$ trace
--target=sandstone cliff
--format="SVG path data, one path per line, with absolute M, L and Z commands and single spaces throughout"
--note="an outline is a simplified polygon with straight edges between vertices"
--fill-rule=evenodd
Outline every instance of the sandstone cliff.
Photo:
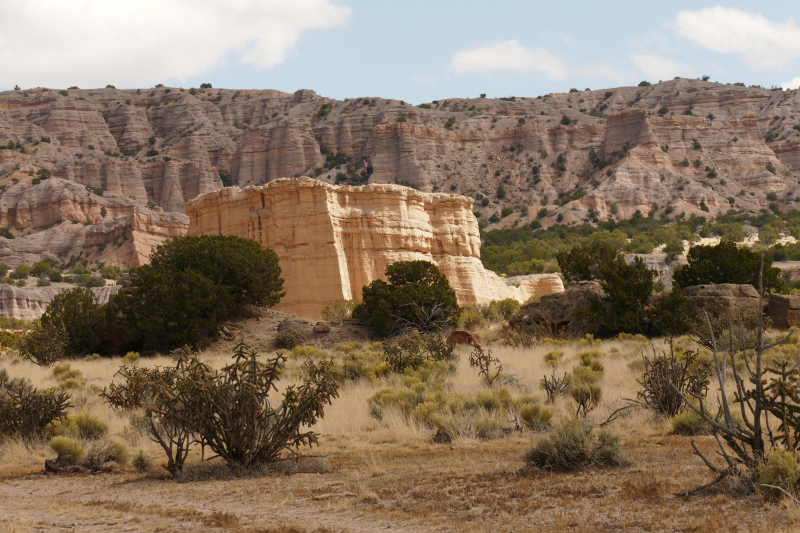
M 147 263 L 151 249 L 167 239 L 185 235 L 188 228 L 188 218 L 183 213 L 156 211 L 140 205 L 135 200 L 113 193 L 106 193 L 101 196 L 75 183 L 55 178 L 33 185 L 29 176 L 23 176 L 20 182 L 8 188 L 0 198 L 0 226 L 13 227 L 17 235 L 14 239 L 0 238 L 0 261 L 14 267 L 19 264 L 30 264 L 43 259 L 52 259 L 58 262 L 66 262 L 74 255 L 126 268 Z
M 22 234 L 54 231 L 46 227 L 59 219 L 97 222 L 99 209 L 105 207 L 108 220 L 130 216 L 133 205 L 183 214 L 187 202 L 196 196 L 228 185 L 259 185 L 289 176 L 312 176 L 329 183 L 406 183 L 424 191 L 447 191 L 492 201 L 479 208 L 483 222 L 506 207 L 515 211 L 487 229 L 529 223 L 543 205 L 550 213 L 539 220 L 547 227 L 561 214 L 565 223 L 600 217 L 628 217 L 638 210 L 689 214 L 713 215 L 731 209 L 760 210 L 775 201 L 783 210 L 794 205 L 800 162 L 800 91 L 775 91 L 681 78 L 647 86 L 499 99 L 448 99 L 414 107 L 398 100 L 375 98 L 335 101 L 305 90 L 290 94 L 274 91 L 166 88 L 129 90 L 93 89 L 60 91 L 40 88 L 0 93 L 0 146 L 15 141 L 14 150 L 0 150 L 0 224 Z M 31 176 L 43 168 L 78 187 L 54 187 L 31 207 Z M 100 204 L 96 198 L 82 196 L 82 186 L 104 192 L 115 200 Z M 500 185 L 507 192 L 502 199 L 495 192 Z
M 18 287 L 6 284 L 0 284 L 0 316 L 29 320 L 39 318 L 45 311 L 51 300 L 58 294 L 70 288 L 66 286 L 60 287 Z M 98 303 L 103 304 L 107 303 L 110 297 L 119 291 L 120 286 L 106 286 L 108 287 L 92 288 Z
M 338 299 L 360 299 L 362 286 L 384 276 L 386 266 L 400 260 L 428 260 L 437 264 L 452 286 L 460 303 L 475 303 L 511 297 L 523 301 L 533 295 L 563 290 L 559 276 L 543 275 L 520 281 L 519 287 L 507 284 L 495 274 L 484 269 L 480 261 L 480 240 L 477 222 L 471 211 L 472 199 L 458 195 L 422 193 L 409 188 L 395 185 L 371 185 L 359 187 L 329 185 L 314 179 L 278 179 L 264 186 L 240 188 L 231 187 L 203 195 L 189 202 L 186 207 L 190 222 L 189 235 L 234 235 L 252 239 L 278 253 L 285 283 L 286 295 L 276 309 L 311 318 L 319 318 L 322 308 L 331 301 Z

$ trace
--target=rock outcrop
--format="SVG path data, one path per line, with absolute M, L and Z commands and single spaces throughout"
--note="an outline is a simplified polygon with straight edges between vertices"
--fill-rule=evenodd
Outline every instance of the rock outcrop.
M 70 288 L 66 286 L 58 287 L 18 287 L 6 284 L 0 284 L 0 316 L 29 320 L 39 318 L 45 311 L 51 300 L 58 294 Z M 108 286 L 90 289 L 95 293 L 98 304 L 106 304 L 112 295 L 117 293 L 121 286 Z
M 14 140 L 13 149 L 0 149 L 0 223 L 18 235 L 54 231 L 46 226 L 59 219 L 95 222 L 101 206 L 110 220 L 131 215 L 133 205 L 183 214 L 187 202 L 196 196 L 230 185 L 260 185 L 290 176 L 313 176 L 328 183 L 405 183 L 424 191 L 451 190 L 475 198 L 480 194 L 494 200 L 480 209 L 483 221 L 509 207 L 514 213 L 489 224 L 486 229 L 513 227 L 533 221 L 542 205 L 549 213 L 536 220 L 548 227 L 560 216 L 565 224 L 598 217 L 628 218 L 638 210 L 660 216 L 668 206 L 671 212 L 714 216 L 731 208 L 756 212 L 774 202 L 782 209 L 792 205 L 800 173 L 799 91 L 776 91 L 678 78 L 649 86 L 553 94 L 535 98 L 451 99 L 413 106 L 398 100 L 376 98 L 335 101 L 305 89 L 292 94 L 275 91 L 164 88 L 142 90 L 91 89 L 60 91 L 42 88 L 0 92 L 0 146 Z M 40 168 L 76 186 L 75 190 L 61 186 L 28 192 Z M 82 186 L 105 192 L 108 202 L 81 196 Z M 504 198 L 495 198 L 500 184 L 506 191 Z
M 552 274 L 533 274 L 530 275 L 502 278 L 506 285 L 520 288 L 522 294 L 538 295 L 542 295 L 554 293 L 560 293 L 564 291 L 563 283 L 560 276 Z
M 771 326 L 778 329 L 785 329 L 800 326 L 800 295 L 769 294 L 767 309 L 767 314 L 771 320 Z
M 583 319 L 577 319 L 574 315 L 577 308 L 585 303 L 585 295 L 594 294 L 599 296 L 603 294 L 600 283 L 595 281 L 571 282 L 564 292 L 542 296 L 540 300 L 523 306 L 520 311 L 509 323 L 513 327 L 535 328 L 546 335 L 562 333 L 569 338 L 577 338 L 582 337 L 587 333 L 597 333 L 597 327 Z
M 135 204 L 126 204 L 123 199 L 106 196 L 80 196 L 76 201 L 70 194 L 58 195 L 59 201 L 54 205 L 37 201 L 43 198 L 37 196 L 25 205 L 32 209 L 41 220 L 48 220 L 49 230 L 25 233 L 14 239 L 0 238 L 0 260 L 13 268 L 19 264 L 31 264 L 46 258 L 65 263 L 73 256 L 77 257 L 84 253 L 98 261 L 125 268 L 147 264 L 151 249 L 168 239 L 185 235 L 188 229 L 188 217 L 180 213 L 157 212 Z M 117 209 L 115 218 L 101 216 L 100 209 L 108 205 L 108 210 Z M 12 213 L 20 213 L 20 203 L 10 209 Z M 7 216 L 4 207 L 0 204 L 0 217 Z M 66 183 L 70 186 L 75 185 L 55 179 L 47 181 Z M 76 218 L 68 219 L 61 218 L 67 214 Z
M 711 314 L 718 314 L 730 312 L 735 313 L 739 310 L 753 311 L 758 314 L 759 296 L 758 291 L 750 284 L 710 284 L 687 287 L 683 289 L 689 307 L 707 311 Z
M 557 275 L 544 275 L 521 281 L 520 286 L 508 285 L 497 275 L 484 269 L 480 261 L 480 239 L 477 222 L 471 211 L 472 199 L 449 194 L 427 194 L 399 185 L 373 185 L 358 187 L 329 185 L 313 178 L 275 180 L 266 185 L 241 189 L 233 187 L 205 194 L 189 202 L 186 208 L 190 220 L 189 235 L 234 235 L 254 240 L 277 252 L 285 281 L 286 295 L 276 309 L 311 318 L 319 318 L 323 306 L 336 299 L 360 299 L 362 287 L 383 276 L 388 265 L 401 260 L 427 260 L 437 264 L 452 286 L 460 303 L 483 302 L 510 297 L 523 302 L 532 295 L 559 290 L 560 280 Z

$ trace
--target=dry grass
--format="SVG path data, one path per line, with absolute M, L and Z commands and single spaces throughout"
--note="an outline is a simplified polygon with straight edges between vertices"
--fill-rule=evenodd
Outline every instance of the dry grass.
M 198 467 L 181 484 L 164 478 L 157 472 L 137 474 L 131 467 L 119 473 L 94 476 L 42 476 L 43 461 L 54 456 L 45 443 L 27 444 L 11 439 L 0 444 L 0 515 L 0 531 L 57 531 L 66 524 L 81 524 L 81 531 L 230 531 L 235 532 L 372 531 L 386 528 L 421 531 L 791 531 L 798 527 L 799 511 L 779 505 L 764 505 L 755 495 L 737 498 L 725 495 L 677 498 L 672 493 L 709 481 L 709 472 L 692 453 L 687 437 L 671 435 L 669 423 L 644 410 L 634 410 L 611 424 L 631 462 L 628 467 L 567 473 L 545 473 L 527 470 L 521 458 L 535 434 L 526 431 L 490 441 L 461 437 L 446 445 L 432 444 L 433 431 L 390 414 L 380 421 L 370 417 L 366 400 L 388 383 L 363 381 L 347 382 L 317 428 L 322 446 L 309 452 L 320 467 L 290 469 L 261 476 L 241 477 L 215 475 L 213 464 Z M 630 340 L 589 347 L 570 342 L 557 348 L 565 353 L 557 374 L 571 370 L 580 352 L 594 348 L 604 353 L 603 402 L 589 416 L 599 423 L 638 390 L 637 373 L 628 364 L 640 354 L 640 347 Z M 491 345 L 507 371 L 522 379 L 511 388 L 514 394 L 535 394 L 544 399 L 537 383 L 552 372 L 542 358 L 553 346 L 519 350 Z M 74 394 L 75 412 L 88 410 L 109 424 L 109 437 L 126 442 L 132 451 L 145 450 L 158 466 L 162 461 L 161 451 L 145 437 L 131 432 L 127 415 L 110 409 L 89 389 Z M 105 386 L 113 379 L 121 360 L 71 361 L 72 368 L 81 370 L 88 385 Z M 27 377 L 38 387 L 58 386 L 50 370 L 7 358 L 0 363 L 12 377 Z M 486 390 L 462 349 L 457 373 L 452 378 L 452 391 L 467 395 Z M 218 368 L 229 362 L 231 343 L 221 343 L 201 355 L 202 360 Z M 576 406 L 567 398 L 556 401 L 554 421 L 573 414 Z M 168 357 L 141 359 L 139 365 L 169 365 Z M 697 440 L 704 449 L 712 450 L 713 439 L 704 436 Z M 190 456 L 190 463 L 200 463 L 199 452 Z

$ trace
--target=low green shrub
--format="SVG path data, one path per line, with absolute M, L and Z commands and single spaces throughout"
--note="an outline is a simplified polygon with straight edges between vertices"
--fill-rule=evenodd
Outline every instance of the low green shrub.
M 554 368 L 558 367 L 559 364 L 564 355 L 564 351 L 551 351 L 546 353 L 544 357 L 544 361 L 546 365 Z
M 456 320 L 458 328 L 462 330 L 472 331 L 484 325 L 484 316 L 481 310 L 475 305 L 469 305 L 462 307 L 461 311 L 457 317 Z
M 764 500 L 779 501 L 785 496 L 782 491 L 772 487 L 779 487 L 795 498 L 800 492 L 800 463 L 797 456 L 794 452 L 776 448 L 769 454 L 767 463 L 761 466 L 758 473 L 758 482 L 755 487 Z
M 570 471 L 594 467 L 609 467 L 627 464 L 627 459 L 619 443 L 619 436 L 603 430 L 595 432 L 590 424 L 584 420 L 576 419 L 565 419 L 556 427 L 547 434 L 535 440 L 525 455 L 525 461 L 531 466 L 545 470 L 558 471 Z
M 604 372 L 604 366 L 599 360 L 599 358 L 605 356 L 605 353 L 594 350 L 581 352 L 576 354 L 580 362 L 580 366 L 591 369 L 593 371 L 602 375 Z
M 351 353 L 353 351 L 360 348 L 361 343 L 353 343 L 347 344 L 343 343 L 335 344 L 331 351 L 335 352 L 339 352 L 345 354 Z M 354 346 L 354 344 L 358 344 L 358 347 Z M 377 346 L 380 346 L 379 342 Z
M 704 419 L 689 406 L 687 404 L 682 412 L 671 419 L 672 432 L 676 434 L 689 435 L 704 435 L 712 433 L 711 425 L 707 423 Z M 704 411 L 708 414 L 713 414 L 714 419 L 718 421 L 722 420 L 724 415 L 722 409 L 718 408 L 715 414 L 711 411 L 707 403 L 704 401 Z M 744 423 L 740 410 L 738 409 L 731 409 L 731 415 L 734 422 L 740 425 Z M 732 406 L 736 403 L 733 398 L 729 398 L 728 401 Z
M 592 410 L 598 406 L 602 396 L 602 389 L 597 385 L 585 383 L 579 383 L 577 384 L 571 384 L 569 392 L 572 398 L 576 403 L 578 407 L 576 412 L 576 416 L 585 416 Z
M 142 449 L 133 457 L 132 465 L 138 472 L 143 473 L 151 471 L 154 467 L 154 463 L 146 453 Z
M 288 354 L 288 358 L 293 359 L 309 359 L 307 358 L 318 359 L 329 357 L 329 353 L 324 350 L 308 346 L 297 346 Z
M 337 323 L 341 324 L 346 320 L 350 320 L 355 309 L 359 304 L 359 300 L 339 299 L 329 303 L 322 309 L 322 319 L 327 322 Z
M 48 428 L 48 432 L 54 436 L 61 436 L 85 439 L 86 440 L 96 440 L 105 436 L 108 431 L 108 425 L 97 417 L 87 412 L 84 412 L 77 415 L 70 416 L 62 420 L 54 421 Z
M 59 388 L 64 389 L 70 389 L 79 390 L 84 388 L 86 384 L 83 374 L 79 369 L 71 369 L 70 364 L 69 363 L 55 364 L 52 375 L 58 383 Z
M 80 463 L 80 466 L 92 472 L 107 471 L 113 468 L 116 464 L 123 465 L 127 463 L 130 459 L 130 453 L 128 449 L 124 444 L 114 441 L 96 444 L 92 446 L 87 450 L 83 459 Z
M 586 416 L 592 410 L 598 406 L 602 396 L 602 391 L 598 384 L 603 376 L 604 368 L 598 357 L 605 354 L 595 350 L 578 353 L 579 364 L 574 366 L 571 373 L 565 378 L 569 386 L 569 393 L 578 406 L 576 416 Z
M 277 350 L 282 349 L 291 350 L 303 343 L 305 337 L 299 331 L 292 329 L 287 329 L 277 333 L 272 342 L 272 349 Z
M 125 444 L 117 441 L 110 441 L 105 447 L 104 452 L 108 460 L 121 464 L 127 464 L 130 460 L 130 452 Z
M 549 423 L 553 416 L 553 412 L 550 408 L 543 407 L 537 404 L 532 404 L 524 406 L 520 410 L 520 418 L 525 425 L 527 427 L 534 430 L 541 430 L 549 426 Z
M 56 462 L 62 464 L 75 464 L 83 453 L 83 447 L 77 440 L 61 436 L 56 436 L 50 440 L 49 445 L 52 450 L 57 454 Z
M 58 381 L 62 381 L 64 379 L 81 376 L 82 372 L 79 370 L 72 370 L 70 363 L 65 363 L 63 364 L 57 364 L 53 367 L 52 374 L 54 378 Z
M 82 379 L 70 378 L 60 382 L 59 387 L 66 390 L 80 390 L 85 387 L 85 383 Z
M 548 409 L 532 409 L 533 405 L 538 407 L 538 398 L 531 396 L 513 397 L 507 388 L 483 391 L 472 397 L 447 391 L 452 385 L 443 378 L 455 369 L 452 363 L 428 363 L 417 371 L 404 377 L 397 386 L 385 388 L 370 397 L 368 403 L 370 414 L 380 420 L 393 411 L 409 423 L 414 423 L 446 433 L 450 438 L 461 437 L 494 438 L 502 436 L 512 431 L 511 420 L 518 417 L 528 424 L 522 416 L 523 410 L 531 428 L 542 428 L 550 419 L 553 413 Z
M 672 429 L 672 433 L 676 434 L 693 436 L 698 435 L 706 435 L 711 433 L 711 426 L 697 413 L 689 407 L 685 407 L 683 411 L 677 415 L 673 417 L 670 421 Z
M 108 425 L 97 417 L 87 412 L 83 412 L 75 416 L 73 420 L 79 437 L 83 439 L 99 439 L 106 435 L 108 431 Z
M 573 369 L 571 373 L 567 375 L 567 382 L 573 385 L 583 384 L 592 385 L 597 384 L 602 378 L 602 373 L 592 369 L 592 368 L 580 365 L 576 365 Z
M 384 340 L 382 344 L 383 353 L 387 364 L 396 372 L 403 373 L 409 368 L 416 370 L 426 361 L 452 361 L 458 358 L 453 345 L 449 343 L 440 335 L 436 333 L 421 334 L 413 330 L 411 333 Z
M 344 355 L 342 359 L 341 367 L 337 369 L 337 373 L 344 379 L 354 380 L 359 379 L 366 379 L 370 381 L 376 381 L 381 378 L 388 376 L 391 372 L 391 366 L 383 359 L 383 354 L 375 350 L 357 350 Z
M 600 346 L 603 340 L 599 339 L 595 339 L 591 333 L 587 333 L 584 337 L 578 341 L 578 347 L 593 347 Z

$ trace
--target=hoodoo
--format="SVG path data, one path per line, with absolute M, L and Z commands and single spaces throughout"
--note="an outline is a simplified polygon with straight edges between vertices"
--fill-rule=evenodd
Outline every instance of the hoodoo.
M 556 274 L 531 275 L 514 286 L 484 268 L 480 260 L 480 238 L 477 220 L 472 212 L 472 199 L 458 195 L 421 192 L 401 185 L 375 184 L 357 187 L 331 185 L 309 178 L 275 180 L 265 185 L 245 188 L 230 187 L 204 194 L 187 203 L 186 212 L 190 220 L 189 235 L 232 235 L 252 239 L 278 253 L 285 282 L 286 295 L 276 309 L 311 318 L 320 318 L 322 307 L 336 299 L 360 299 L 363 285 L 383 277 L 387 265 L 404 260 L 426 260 L 434 262 L 448 279 L 460 303 L 475 303 L 507 298 L 523 301 L 534 295 L 563 291 L 562 281 Z

